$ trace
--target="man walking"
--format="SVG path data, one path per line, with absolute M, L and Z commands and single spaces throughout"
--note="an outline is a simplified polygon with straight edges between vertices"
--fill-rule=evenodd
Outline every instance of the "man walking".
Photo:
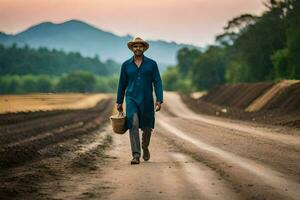
M 150 143 L 151 134 L 155 123 L 155 118 L 153 94 L 153 85 L 156 97 L 155 111 L 159 111 L 163 102 L 163 92 L 162 83 L 157 64 L 155 61 L 147 57 L 143 54 L 149 47 L 149 43 L 138 37 L 127 43 L 128 48 L 133 52 L 133 56 L 122 64 L 117 94 L 117 109 L 119 112 L 123 112 L 123 100 L 125 94 L 126 102 L 126 114 L 127 118 L 126 122 L 129 132 L 132 154 L 131 164 L 139 164 L 141 152 L 140 143 L 139 128 L 143 130 L 142 139 L 143 159 L 147 162 L 150 158 L 150 153 L 148 147 Z

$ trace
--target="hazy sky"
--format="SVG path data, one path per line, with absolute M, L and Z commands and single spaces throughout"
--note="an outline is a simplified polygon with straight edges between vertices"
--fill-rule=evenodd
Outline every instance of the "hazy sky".
M 203 46 L 203 45 L 213 43 L 215 35 L 221 33 L 223 28 L 228 20 L 243 13 L 260 14 L 265 9 L 262 2 L 265 0 L 153 0 L 149 1 L 137 0 L 0 0 L 0 31 L 7 33 L 17 33 L 35 24 L 46 21 L 50 21 L 56 23 L 60 23 L 67 20 L 74 19 L 82 20 L 103 30 L 110 31 L 116 34 L 121 35 L 130 34 L 134 36 L 140 36 L 145 39 L 160 39 L 182 43 L 189 43 Z

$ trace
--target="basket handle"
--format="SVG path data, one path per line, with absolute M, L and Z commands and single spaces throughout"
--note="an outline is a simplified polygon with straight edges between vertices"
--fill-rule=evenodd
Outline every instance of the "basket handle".
M 123 117 L 124 115 L 123 111 L 119 112 L 118 113 L 118 117 Z

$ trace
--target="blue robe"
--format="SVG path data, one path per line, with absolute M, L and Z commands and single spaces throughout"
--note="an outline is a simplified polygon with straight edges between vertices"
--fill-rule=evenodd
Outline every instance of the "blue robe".
M 127 118 L 126 122 L 126 126 L 129 130 L 132 126 L 133 114 L 138 112 L 139 122 L 139 128 L 143 128 L 147 127 L 154 128 L 155 120 L 155 112 L 153 96 L 153 85 L 156 96 L 156 101 L 163 103 L 163 90 L 162 83 L 157 63 L 153 60 L 143 55 L 142 63 L 139 67 L 135 64 L 133 56 L 122 64 L 118 86 L 117 97 L 117 103 L 122 105 L 125 94 L 126 102 L 126 114 Z

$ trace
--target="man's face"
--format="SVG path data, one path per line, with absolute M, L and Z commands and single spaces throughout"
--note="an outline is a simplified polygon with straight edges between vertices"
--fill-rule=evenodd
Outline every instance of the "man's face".
M 144 44 L 140 43 L 137 43 L 133 45 L 132 49 L 134 53 L 134 55 L 139 56 L 141 56 L 143 53 L 145 49 L 145 48 Z

